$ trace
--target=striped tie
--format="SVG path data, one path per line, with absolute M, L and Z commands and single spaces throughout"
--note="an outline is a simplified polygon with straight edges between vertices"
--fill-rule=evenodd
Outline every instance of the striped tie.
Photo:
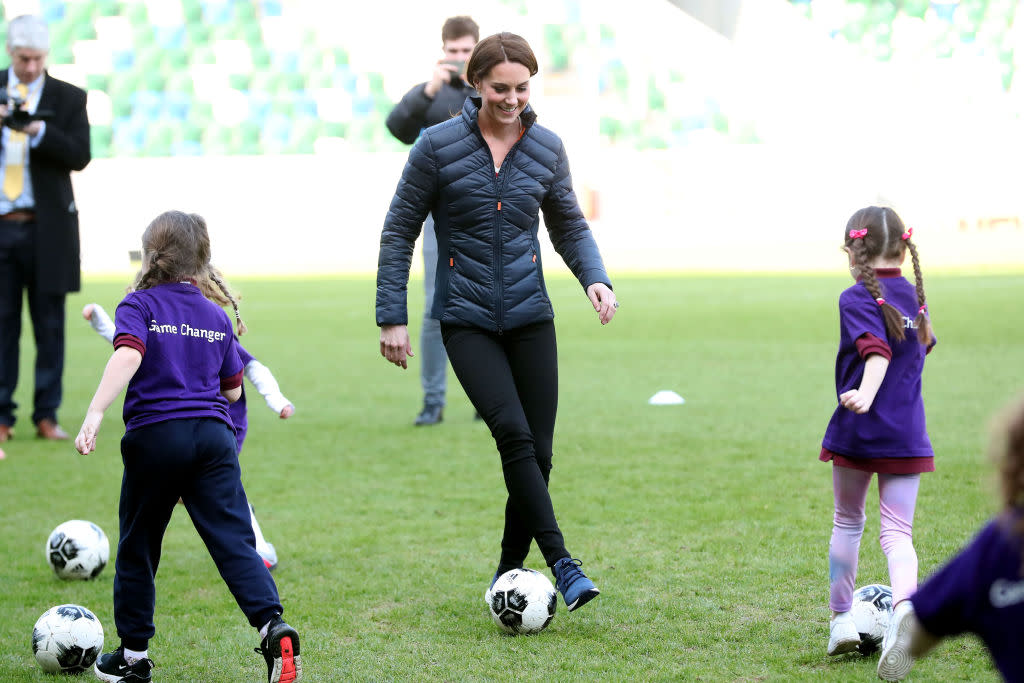
M 6 144 L 6 161 L 2 189 L 4 194 L 9 201 L 14 202 L 22 193 L 24 186 L 24 175 L 28 149 L 28 137 L 24 132 L 8 129 L 8 140 Z M 16 88 L 20 99 L 24 102 L 28 94 L 28 87 L 22 83 L 17 83 Z

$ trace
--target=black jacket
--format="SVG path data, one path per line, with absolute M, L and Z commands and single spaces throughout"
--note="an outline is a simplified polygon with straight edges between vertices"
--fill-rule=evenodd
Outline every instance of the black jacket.
M 567 157 L 559 136 L 535 123 L 537 117 L 529 107 L 521 116 L 525 132 L 509 152 L 496 176 L 492 156 L 477 124 L 479 98 L 467 99 L 460 116 L 424 130 L 413 146 L 382 229 L 378 266 L 376 310 L 377 324 L 407 324 L 407 282 L 415 242 L 428 211 L 433 214 L 438 241 L 438 264 L 431 316 L 443 322 L 500 331 L 554 318 L 544 281 L 538 240 L 539 216 L 542 211 L 552 244 L 585 289 L 596 281 L 611 285 L 591 232 L 573 192 Z
M 45 134 L 37 147 L 29 149 L 30 174 L 35 202 L 37 236 L 35 266 L 37 285 L 43 292 L 57 294 L 78 291 L 80 287 L 80 245 L 78 211 L 73 192 L 70 172 L 83 170 L 91 159 L 90 128 L 86 110 L 86 91 L 46 74 L 37 109 L 55 112 L 54 116 L 46 122 Z M 0 71 L 0 92 L 6 91 L 8 80 L 8 68 Z
M 460 86 L 455 86 L 448 82 L 444 83 L 433 99 L 428 98 L 425 93 L 426 83 L 422 83 L 409 90 L 399 103 L 392 109 L 386 120 L 386 126 L 395 137 L 406 144 L 412 144 L 423 129 L 443 122 L 459 114 L 467 97 L 475 94 L 475 90 L 460 79 Z

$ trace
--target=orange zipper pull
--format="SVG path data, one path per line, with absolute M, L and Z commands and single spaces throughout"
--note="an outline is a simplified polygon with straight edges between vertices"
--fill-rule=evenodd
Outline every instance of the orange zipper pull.
M 498 201 L 497 206 L 497 210 L 500 211 L 501 211 L 501 201 Z

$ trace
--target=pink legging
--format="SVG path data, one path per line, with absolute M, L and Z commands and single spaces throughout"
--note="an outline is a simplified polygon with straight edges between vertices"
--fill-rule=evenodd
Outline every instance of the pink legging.
M 835 506 L 834 523 L 829 550 L 830 590 L 830 608 L 836 612 L 845 612 L 851 608 L 857 571 L 859 548 L 865 521 L 865 502 L 873 473 L 840 466 L 833 466 L 833 477 Z M 909 597 L 917 588 L 918 560 L 912 542 L 912 529 L 920 474 L 879 474 L 878 480 L 880 515 L 880 544 L 887 559 L 894 606 L 900 601 Z

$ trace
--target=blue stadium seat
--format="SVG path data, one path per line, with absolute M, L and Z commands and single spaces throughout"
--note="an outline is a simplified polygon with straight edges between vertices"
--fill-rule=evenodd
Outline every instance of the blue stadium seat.
M 153 32 L 156 44 L 165 49 L 179 48 L 183 48 L 185 44 L 186 31 L 184 26 L 158 26 L 153 28 Z
M 114 120 L 112 145 L 113 153 L 117 156 L 136 156 L 141 152 L 145 139 L 145 132 L 148 122 L 131 118 Z
M 173 156 L 202 156 L 204 151 L 203 146 L 200 142 L 185 140 L 172 142 L 169 153 Z
M 58 0 L 41 0 L 40 5 L 40 16 L 50 25 L 60 22 L 65 17 L 65 3 Z
M 202 16 L 207 23 L 215 25 L 228 23 L 232 18 L 232 4 L 230 0 L 201 0 L 202 12 Z
M 272 17 L 281 16 L 283 13 L 282 3 L 278 0 L 261 0 L 261 12 L 263 16 Z
M 164 92 L 163 110 L 165 115 L 173 119 L 180 121 L 184 121 L 188 119 L 190 113 L 192 98 L 190 94 L 181 92 Z
M 135 61 L 135 52 L 131 50 L 117 50 L 112 52 L 112 67 L 115 72 L 122 71 L 127 71 L 133 68 Z
M 151 120 L 159 118 L 163 114 L 164 100 L 164 96 L 162 92 L 150 91 L 140 91 L 132 94 L 131 98 L 133 118 L 139 117 Z
M 315 98 L 308 92 L 305 91 L 295 92 L 294 105 L 294 109 L 296 117 L 302 117 L 317 118 L 317 103 Z

